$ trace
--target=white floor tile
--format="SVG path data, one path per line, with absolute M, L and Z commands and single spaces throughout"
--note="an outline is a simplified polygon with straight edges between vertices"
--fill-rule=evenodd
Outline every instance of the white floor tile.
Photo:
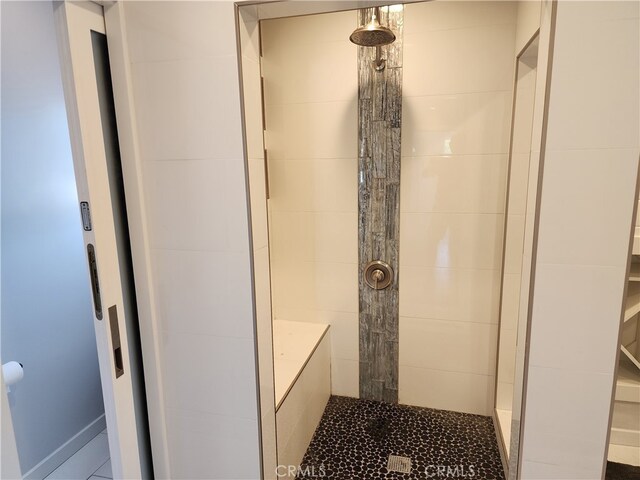
M 89 442 L 48 476 L 45 478 L 48 480 L 86 480 L 110 458 L 108 439 L 107 435 L 99 434 Z
M 113 477 L 112 471 L 111 460 L 109 459 L 108 461 L 101 466 L 98 470 L 94 472 L 92 478 L 96 477 L 107 478 L 112 479 Z

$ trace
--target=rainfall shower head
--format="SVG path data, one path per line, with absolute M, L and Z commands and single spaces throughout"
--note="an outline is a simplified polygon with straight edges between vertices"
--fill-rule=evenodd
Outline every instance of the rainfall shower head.
M 358 27 L 350 36 L 350 41 L 355 44 L 366 47 L 379 47 L 393 43 L 396 39 L 395 34 L 388 28 L 381 25 L 378 20 L 379 14 L 379 8 L 375 7 L 371 21 L 365 25 Z
M 358 27 L 350 36 L 350 41 L 357 45 L 365 47 L 376 47 L 376 58 L 374 64 L 375 70 L 379 72 L 384 70 L 386 62 L 381 57 L 381 47 L 392 43 L 397 39 L 392 30 L 379 24 L 379 7 L 376 7 L 373 12 L 371 21 L 365 25 Z

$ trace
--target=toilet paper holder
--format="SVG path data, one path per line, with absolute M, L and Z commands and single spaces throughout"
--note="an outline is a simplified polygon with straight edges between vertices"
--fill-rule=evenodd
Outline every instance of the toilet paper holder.
M 24 376 L 24 367 L 22 363 L 14 361 L 10 361 L 2 365 L 2 374 L 5 385 L 10 392 L 10 387 L 20 381 Z

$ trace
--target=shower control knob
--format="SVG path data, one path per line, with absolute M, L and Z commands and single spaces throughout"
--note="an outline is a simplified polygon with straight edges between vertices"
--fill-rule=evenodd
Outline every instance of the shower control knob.
M 364 271 L 364 279 L 368 286 L 376 290 L 386 289 L 391 283 L 393 276 L 393 271 L 390 265 L 379 260 L 375 260 L 367 264 Z
M 373 271 L 371 275 L 377 284 L 378 283 L 384 280 L 385 276 L 384 272 L 381 270 L 377 269 Z

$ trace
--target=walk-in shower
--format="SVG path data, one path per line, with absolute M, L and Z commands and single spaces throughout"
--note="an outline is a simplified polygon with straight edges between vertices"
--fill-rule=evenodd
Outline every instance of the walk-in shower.
M 340 478 L 380 478 L 397 466 L 388 456 L 404 458 L 413 475 L 428 475 L 431 462 L 471 467 L 479 478 L 501 478 L 503 467 L 492 421 L 500 294 L 502 250 L 517 23 L 515 3 L 421 2 L 322 14 L 269 19 L 258 22 L 259 38 L 243 52 L 243 79 L 248 140 L 256 280 L 258 328 L 269 336 L 261 343 L 261 374 L 262 422 L 271 456 L 264 461 L 265 472 L 289 464 L 318 474 L 323 469 Z M 458 446 L 442 452 L 429 429 L 424 437 L 408 434 L 407 422 L 439 426 L 440 436 L 453 438 Z M 367 453 L 364 466 L 351 462 L 365 446 Z M 375 450 L 382 439 L 394 451 Z

